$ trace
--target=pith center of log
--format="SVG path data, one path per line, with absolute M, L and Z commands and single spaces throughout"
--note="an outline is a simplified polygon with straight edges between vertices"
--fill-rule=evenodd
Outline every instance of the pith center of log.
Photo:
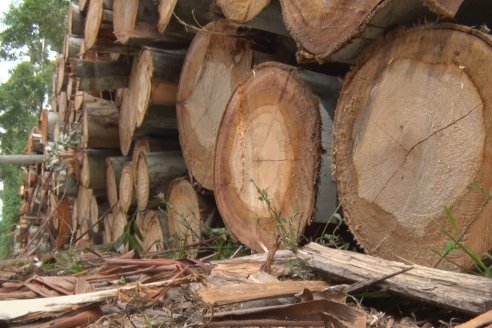
M 449 65 L 428 64 L 414 60 L 404 60 L 392 62 L 373 87 L 363 115 L 358 118 L 355 131 L 354 164 L 358 177 L 358 192 L 360 197 L 390 213 L 404 226 L 423 236 L 428 224 L 433 224 L 431 218 L 442 213 L 444 204 L 450 206 L 464 193 L 463 186 L 469 185 L 477 174 L 482 162 L 485 138 L 485 128 L 483 114 L 483 105 L 479 92 L 464 71 L 458 67 Z

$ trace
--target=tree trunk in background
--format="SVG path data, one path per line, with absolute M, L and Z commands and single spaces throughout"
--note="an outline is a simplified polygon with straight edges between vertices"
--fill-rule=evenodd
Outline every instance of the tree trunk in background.
M 225 21 L 216 21 L 205 26 L 195 37 L 188 51 L 179 84 L 177 99 L 177 108 L 179 135 L 184 157 L 191 174 L 201 187 L 213 191 L 213 162 L 215 150 L 215 140 L 220 122 L 228 101 L 236 86 L 247 74 L 251 70 L 253 63 L 253 52 L 250 47 L 250 42 L 243 38 L 233 37 L 239 33 L 236 28 Z
M 315 213 L 316 201 L 329 205 L 321 214 L 326 220 L 336 208 L 336 197 L 335 186 L 328 174 L 322 173 L 330 167 L 330 149 L 322 149 L 323 145 L 329 145 L 329 140 L 325 141 L 323 137 L 330 137 L 331 121 L 324 111 L 332 112 L 338 95 L 339 83 L 335 78 L 313 73 L 309 74 L 278 63 L 265 63 L 255 67 L 254 73 L 240 83 L 229 101 L 217 134 L 214 168 L 214 193 L 221 216 L 231 232 L 240 242 L 257 251 L 263 251 L 263 244 L 269 249 L 275 244 L 277 236 L 295 242 Z M 318 194 L 320 175 L 323 180 L 320 184 L 327 184 L 324 194 Z M 328 119 L 327 125 L 323 126 L 322 116 Z M 270 202 L 271 210 L 264 200 L 258 198 L 266 198 Z M 322 97 L 321 102 L 313 90 Z M 257 188 L 267 193 L 263 195 Z
M 395 33 L 378 43 L 360 58 L 359 64 L 346 79 L 336 112 L 334 142 L 334 171 L 343 205 L 345 220 L 357 240 L 368 253 L 392 260 L 402 259 L 412 263 L 458 269 L 446 261 L 439 261 L 440 254 L 445 248 L 449 240 L 442 228 L 457 238 L 463 233 L 466 246 L 480 257 L 492 247 L 492 203 L 488 203 L 482 211 L 484 195 L 468 187 L 475 182 L 487 191 L 492 187 L 492 167 L 490 163 L 492 96 L 489 77 L 492 71 L 492 61 L 482 58 L 492 58 L 492 43 L 490 36 L 471 29 L 455 25 L 429 25 Z M 471 259 L 462 252 L 457 251 L 448 255 L 449 260 L 460 265 L 470 265 Z M 457 223 L 454 228 L 443 209 L 448 206 Z M 441 46 L 436 53 L 436 44 Z

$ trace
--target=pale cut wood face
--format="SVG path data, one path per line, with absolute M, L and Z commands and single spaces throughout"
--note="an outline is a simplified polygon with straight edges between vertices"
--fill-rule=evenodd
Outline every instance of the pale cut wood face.
M 270 4 L 270 0 L 218 0 L 217 3 L 221 8 L 225 16 L 230 20 L 237 22 L 247 22 L 251 20 L 257 16 L 264 8 Z
M 457 198 L 463 194 L 463 186 L 469 185 L 477 174 L 482 162 L 485 138 L 485 127 L 483 119 L 483 104 L 478 91 L 464 71 L 454 66 L 432 65 L 412 60 L 399 60 L 393 62 L 386 68 L 378 82 L 374 84 L 367 104 L 358 118 L 354 132 L 354 163 L 358 176 L 358 190 L 359 196 L 391 213 L 403 225 L 421 236 L 425 235 L 428 225 L 433 223 L 431 219 L 441 213 L 444 205 L 452 206 Z

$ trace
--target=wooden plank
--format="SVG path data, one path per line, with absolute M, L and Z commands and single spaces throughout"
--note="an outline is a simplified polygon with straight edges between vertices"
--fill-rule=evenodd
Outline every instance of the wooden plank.
M 462 273 L 450 272 L 418 265 L 414 265 L 413 269 L 384 281 L 379 284 L 383 289 L 441 307 L 447 308 L 466 313 L 479 314 L 492 309 L 492 280 L 484 277 L 471 275 Z M 315 243 L 310 243 L 297 252 L 299 258 L 306 261 L 309 266 L 352 281 L 370 280 L 409 266 L 399 262 L 386 260 L 363 254 L 342 250 L 328 248 Z
M 292 296 L 306 289 L 313 291 L 322 291 L 330 286 L 324 281 L 287 281 L 282 281 L 262 283 L 248 283 L 236 284 L 225 286 L 207 287 L 199 290 L 198 294 L 202 301 L 211 305 L 222 305 L 231 304 L 249 301 Z

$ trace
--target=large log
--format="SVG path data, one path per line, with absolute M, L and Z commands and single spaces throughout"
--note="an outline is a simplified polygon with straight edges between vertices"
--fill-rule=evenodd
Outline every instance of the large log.
M 183 247 L 189 245 L 195 244 L 201 241 L 202 231 L 204 225 L 210 226 L 216 215 L 217 211 L 213 197 L 206 197 L 198 193 L 187 178 L 179 178 L 172 181 L 169 185 L 166 195 L 167 218 L 168 222 L 170 240 L 174 247 Z M 189 255 L 195 254 L 193 250 Z
M 492 92 L 488 77 L 492 71 L 492 61 L 484 59 L 492 56 L 492 39 L 478 31 L 455 25 L 428 25 L 394 33 L 377 44 L 361 58 L 359 64 L 346 79 L 336 112 L 334 138 L 334 171 L 343 205 L 345 220 L 355 237 L 368 253 L 392 260 L 402 259 L 412 263 L 458 269 L 450 262 L 442 261 L 441 255 L 449 241 L 446 231 L 465 244 L 468 249 L 480 256 L 492 248 L 492 203 L 485 203 L 487 195 L 468 187 L 474 181 L 488 193 L 492 186 L 492 168 L 490 164 Z M 448 255 L 448 260 L 461 265 L 470 265 L 470 258 L 463 252 L 457 250 Z M 445 206 L 449 207 L 449 214 L 445 210 Z
M 119 88 L 128 86 L 128 78 L 130 73 L 131 67 L 130 63 L 125 60 L 107 61 L 95 60 L 72 59 L 71 63 L 73 74 L 77 76 L 80 80 L 78 91 L 111 91 Z
M 84 41 L 86 50 L 91 50 L 97 39 L 101 37 L 110 38 L 114 39 L 113 28 L 113 16 L 112 7 L 106 8 L 104 0 L 90 0 L 88 11 L 86 16 L 85 25 Z
M 245 23 L 250 21 L 258 15 L 263 9 L 269 5 L 271 0 L 217 0 L 217 4 L 219 5 L 222 10 L 224 14 L 229 20 L 240 23 Z
M 83 148 L 98 149 L 119 149 L 119 129 L 118 124 L 119 118 L 119 114 L 118 110 L 113 102 L 99 98 L 93 98 L 93 101 L 84 103 L 83 109 L 82 132 L 82 142 L 81 144 Z
M 479 314 L 492 309 L 492 280 L 479 276 L 445 271 L 412 264 L 412 269 L 381 282 L 377 285 L 388 291 L 441 307 L 447 308 L 466 313 Z M 335 276 L 353 281 L 367 281 L 371 279 L 376 279 L 409 267 L 410 265 L 399 262 L 385 260 L 375 257 L 350 251 L 328 248 L 315 243 L 311 243 L 300 249 L 297 256 L 309 266 Z
M 300 70 L 276 63 L 264 63 L 254 68 L 254 72 L 237 87 L 229 101 L 218 131 L 214 164 L 214 192 L 218 207 L 225 224 L 236 238 L 250 248 L 261 251 L 264 245 L 270 249 L 275 243 L 278 234 L 284 242 L 295 242 L 316 212 L 319 221 L 326 222 L 336 208 L 336 196 L 335 185 L 329 176 L 331 121 L 328 113 L 333 112 L 339 89 L 337 78 Z
M 252 68 L 253 62 L 253 53 L 250 42 L 243 38 L 234 37 L 238 32 L 236 28 L 225 21 L 216 21 L 205 26 L 195 37 L 188 51 L 179 83 L 177 99 L 177 112 L 180 141 L 187 166 L 195 180 L 205 189 L 213 190 L 213 161 L 215 149 L 215 140 L 220 122 L 228 101 L 238 82 L 242 80 Z
M 140 210 L 146 210 L 150 198 L 155 198 L 159 192 L 165 193 L 166 190 L 170 182 L 175 178 L 186 174 L 186 167 L 181 152 L 177 151 L 171 151 L 167 152 L 162 152 L 146 153 L 140 154 L 137 163 L 137 174 L 138 176 L 136 192 L 137 202 L 137 208 Z
M 121 172 L 125 163 L 129 162 L 130 158 L 128 157 L 107 157 L 106 160 L 106 186 L 107 198 L 110 206 L 113 207 L 117 203 L 119 198 L 118 187 L 120 183 Z
M 159 16 L 157 5 L 154 0 L 114 0 L 113 9 L 113 19 L 114 33 L 118 41 L 123 44 L 129 44 L 148 45 L 157 42 L 182 42 L 181 40 L 166 34 L 162 34 L 158 32 L 157 27 Z

